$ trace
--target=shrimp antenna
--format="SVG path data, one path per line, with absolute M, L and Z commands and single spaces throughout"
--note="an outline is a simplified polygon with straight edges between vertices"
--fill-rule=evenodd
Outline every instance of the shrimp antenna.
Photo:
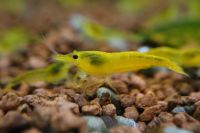
M 44 44 L 49 50 L 50 51 L 55 55 L 58 55 L 59 53 L 45 42 L 44 39 L 45 41 L 46 37 L 43 33 L 42 38 L 43 42 L 44 40 Z

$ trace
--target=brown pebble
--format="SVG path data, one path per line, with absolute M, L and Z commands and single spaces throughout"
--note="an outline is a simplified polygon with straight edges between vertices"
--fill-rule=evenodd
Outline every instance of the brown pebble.
M 175 115 L 173 119 L 173 121 L 176 125 L 180 127 L 183 123 L 187 122 L 187 119 L 184 113 L 179 113 Z
M 23 102 L 29 104 L 27 105 L 35 106 L 33 107 L 38 106 L 55 106 L 55 101 L 52 101 L 48 100 L 45 98 L 41 96 L 37 95 L 27 95 L 23 97 Z
M 160 118 L 156 117 L 152 117 L 154 118 L 147 124 L 147 130 L 148 130 L 158 127 L 161 123 L 161 122 Z
M 1 109 L 0 112 L 0 119 L 3 117 L 4 113 Z
M 68 101 L 68 96 L 64 94 L 54 94 L 56 95 L 52 96 L 53 101 L 58 104 L 59 103 L 65 102 Z M 54 98 L 54 99 L 53 100 L 53 98 Z
M 177 126 L 182 127 L 184 127 L 182 126 L 186 123 L 191 123 L 196 124 L 197 123 L 198 124 L 200 122 L 193 117 L 186 113 L 179 113 L 175 115 L 173 119 L 173 121 Z
M 165 95 L 164 91 L 160 90 L 156 91 L 155 93 L 158 100 L 162 100 L 165 99 Z
M 28 129 L 22 132 L 23 133 L 41 133 L 43 132 L 36 128 L 31 128 L 29 129 Z
M 139 93 L 141 92 L 137 89 L 133 89 L 130 91 L 130 95 L 135 96 L 136 97 L 138 93 Z
M 158 117 L 158 119 L 159 117 L 161 121 L 165 123 L 172 122 L 173 118 L 173 115 L 171 113 L 165 112 L 161 112 Z
M 149 107 L 157 104 L 157 100 L 154 94 L 155 93 L 149 92 L 147 94 L 142 97 L 136 99 L 136 103 L 137 107 L 142 108 Z
M 59 102 L 57 103 L 58 109 L 60 112 L 68 112 L 69 110 L 73 112 L 73 113 L 78 115 L 79 114 L 80 114 L 79 108 L 78 104 L 66 101 L 61 101 L 63 102 Z
M 119 96 L 121 103 L 121 105 L 124 107 L 128 107 L 134 104 L 135 102 L 135 97 L 131 95 L 123 94 L 119 95 Z
M 70 111 L 66 112 L 60 112 L 56 114 L 54 114 L 51 120 L 51 124 L 53 128 L 56 132 L 71 132 L 76 131 L 78 133 L 86 133 L 87 131 L 86 124 L 84 120 L 79 117 L 76 116 Z
M 99 101 L 100 105 L 106 105 L 111 103 L 111 97 L 109 93 L 103 93 L 102 96 L 101 96 Z
M 200 101 L 198 101 L 194 104 L 195 108 L 199 108 L 197 107 L 200 106 Z
M 81 107 L 88 104 L 88 102 L 83 95 L 77 94 L 76 93 L 73 97 L 73 98 L 75 102 L 76 103 Z
M 91 102 L 90 100 L 90 104 L 92 104 L 95 105 L 93 104 L 100 106 L 99 100 L 101 99 L 98 98 L 93 99 Z
M 2 99 L 3 95 L 3 91 L 1 87 L 0 89 L 0 99 Z
M 113 116 L 116 114 L 116 108 L 113 104 L 110 104 L 102 106 L 102 112 L 104 115 Z
M 118 126 L 110 129 L 109 132 L 110 133 L 141 133 L 139 129 L 137 128 L 130 127 L 126 126 L 122 125 L 124 126 Z
M 154 78 L 158 80 L 162 79 L 169 78 L 169 74 L 165 72 L 157 72 L 154 74 Z
M 22 83 L 19 88 L 16 92 L 19 96 L 23 96 L 27 95 L 30 91 L 29 85 L 25 83 Z
M 146 123 L 144 122 L 139 121 L 137 124 L 138 129 L 142 132 L 145 132 L 146 128 Z
M 31 114 L 34 125 L 35 125 L 40 128 L 44 128 L 48 126 L 50 123 L 50 121 L 52 117 L 53 116 L 58 113 L 58 111 L 55 106 L 50 107 L 36 106 L 34 109 L 33 113 Z
M 200 101 L 200 92 L 194 92 L 190 93 L 190 96 L 195 99 L 196 103 L 198 101 Z
M 11 111 L 9 112 L 5 115 L 4 116 L 1 120 L 0 118 L 0 127 L 1 131 L 4 130 L 10 129 L 8 130 L 22 129 L 29 126 L 30 124 L 30 120 L 25 117 L 18 112 L 14 111 Z
M 128 88 L 126 84 L 127 83 L 122 82 L 124 81 L 118 80 L 113 80 L 112 83 L 112 87 L 116 90 L 118 90 L 116 91 L 120 94 L 127 94 L 128 92 Z
M 135 86 L 142 90 L 144 90 L 146 88 L 146 84 L 145 80 L 141 77 L 136 75 L 131 75 L 130 80 L 129 84 L 130 82 L 130 84 Z
M 67 95 L 69 101 L 74 101 L 73 97 L 76 93 L 75 90 L 71 89 L 59 88 L 55 88 L 54 91 L 55 94 Z
M 163 102 L 164 103 L 159 103 L 158 105 L 150 106 L 152 107 L 147 107 L 144 111 L 140 116 L 140 118 L 139 116 L 140 120 L 145 122 L 148 121 L 152 120 L 154 116 L 158 114 L 162 111 L 165 111 L 167 108 L 167 104 Z
M 29 58 L 28 63 L 32 68 L 40 68 L 46 66 L 46 64 L 45 60 L 44 60 L 41 58 L 32 56 L 32 57 Z
M 197 106 L 195 111 L 193 115 L 194 118 L 200 121 L 200 106 Z
M 22 100 L 22 98 L 17 96 L 15 93 L 11 92 L 10 92 L 8 93 L 2 97 L 1 101 L 0 102 L 0 109 L 3 109 L 1 110 L 6 111 L 14 109 L 18 107 L 18 104 L 19 106 Z
M 59 88 L 55 88 L 54 92 L 57 93 L 61 94 L 65 94 L 71 97 L 72 97 L 76 94 L 75 90 L 71 89 Z
M 49 90 L 42 88 L 40 88 L 35 90 L 34 89 L 33 94 L 34 94 L 42 96 L 51 96 L 52 94 Z
M 100 115 L 102 113 L 102 109 L 98 101 L 100 100 L 96 99 L 94 100 L 92 100 L 89 105 L 82 106 L 82 108 L 81 109 L 84 114 L 91 115 Z
M 23 104 L 19 106 L 18 105 L 17 111 L 19 111 L 21 113 L 28 113 L 32 111 L 31 107 L 27 104 Z
M 133 106 L 125 108 L 124 116 L 127 118 L 128 118 L 132 119 L 137 120 L 139 116 L 139 114 L 135 106 Z
M 192 93 L 192 88 L 189 84 L 185 83 L 178 85 L 177 87 L 179 91 L 180 95 L 186 96 L 186 95 L 190 94 L 191 91 Z
M 129 83 L 130 82 L 129 75 L 126 73 L 122 73 L 124 74 L 116 74 L 112 75 L 112 79 L 115 80 L 120 80 L 126 83 Z

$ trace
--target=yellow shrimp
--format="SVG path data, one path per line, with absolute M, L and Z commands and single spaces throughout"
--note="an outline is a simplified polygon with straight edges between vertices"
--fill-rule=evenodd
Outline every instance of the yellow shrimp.
M 148 68 L 153 67 L 165 67 L 178 73 L 182 74 L 187 75 L 177 64 L 166 58 L 158 56 L 151 55 L 143 53 L 135 52 L 131 51 L 125 52 L 116 52 L 110 53 L 98 51 L 75 51 L 71 53 L 66 55 L 57 55 L 55 56 L 55 60 L 68 63 L 71 63 L 75 65 L 81 70 L 91 75 L 97 75 L 95 76 L 102 75 L 106 75 L 110 74 L 123 72 L 134 71 Z

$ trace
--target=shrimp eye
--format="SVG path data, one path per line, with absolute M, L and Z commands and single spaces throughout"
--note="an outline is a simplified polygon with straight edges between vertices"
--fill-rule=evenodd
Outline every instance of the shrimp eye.
M 78 59 L 78 55 L 73 55 L 72 58 L 74 59 Z

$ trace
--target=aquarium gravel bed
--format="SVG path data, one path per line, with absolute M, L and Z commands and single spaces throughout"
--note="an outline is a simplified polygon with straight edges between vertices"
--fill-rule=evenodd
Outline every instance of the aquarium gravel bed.
M 40 81 L 28 84 L 24 83 L 18 84 L 15 86 L 5 94 L 1 90 L 0 97 L 0 130 L 5 133 L 10 132 L 37 133 L 45 132 L 60 133 L 77 133 L 97 132 L 126 133 L 141 133 L 145 132 L 156 133 L 173 133 L 177 132 L 190 133 L 192 132 L 197 133 L 200 131 L 200 95 L 199 91 L 200 87 L 200 80 L 197 78 L 192 78 L 172 72 L 159 70 L 155 71 L 150 70 L 148 71 L 134 72 L 115 74 L 109 77 L 110 78 L 109 83 L 105 81 L 104 83 L 98 84 L 92 84 L 88 87 L 80 86 L 77 89 L 74 85 L 68 86 L 62 82 L 55 85 Z M 4 76 L 6 80 L 6 75 L 16 75 L 29 68 L 37 68 L 46 63 L 46 60 L 39 60 L 43 55 L 38 55 L 37 50 L 43 46 L 43 51 L 46 51 L 46 58 L 48 58 L 50 52 L 47 47 L 44 47 L 43 44 L 37 44 L 30 47 L 25 51 L 18 54 L 21 59 L 28 60 L 23 65 L 13 56 L 8 59 L 9 63 L 1 62 L 1 66 L 6 66 L 4 70 Z M 96 79 L 88 78 L 87 84 L 97 81 Z M 67 47 L 62 49 L 65 51 L 70 50 L 70 45 L 66 45 Z M 38 56 L 33 59 L 34 54 Z M 30 63 L 32 59 L 35 63 Z M 8 80 L 11 76 L 7 76 Z M 2 84 L 2 88 L 6 85 Z M 7 64 L 12 64 L 11 66 Z
M 87 0 L 21 0 L 17 1 L 13 0 L 0 0 L 0 65 L 0 133 L 200 133 L 200 38 L 200 28 L 199 1 L 170 1 L 154 0 L 148 1 L 126 0 L 95 0 L 91 1 Z M 176 66 L 173 72 L 165 68 L 152 68 L 146 69 L 145 64 L 154 62 L 148 61 L 149 56 L 140 56 L 147 59 L 147 62 L 141 62 L 144 66 L 136 71 L 130 71 L 101 76 L 91 75 L 89 73 L 83 74 L 74 66 L 69 66 L 67 62 L 56 62 L 55 57 L 59 54 L 67 54 L 76 51 L 91 51 L 91 50 L 108 52 L 131 51 L 145 52 L 148 54 L 157 55 L 170 60 Z M 117 64 L 123 65 L 125 61 L 123 59 L 115 64 L 110 63 L 107 67 L 117 67 Z M 93 64 L 99 63 L 94 56 Z M 167 68 L 171 68 L 170 64 Z

